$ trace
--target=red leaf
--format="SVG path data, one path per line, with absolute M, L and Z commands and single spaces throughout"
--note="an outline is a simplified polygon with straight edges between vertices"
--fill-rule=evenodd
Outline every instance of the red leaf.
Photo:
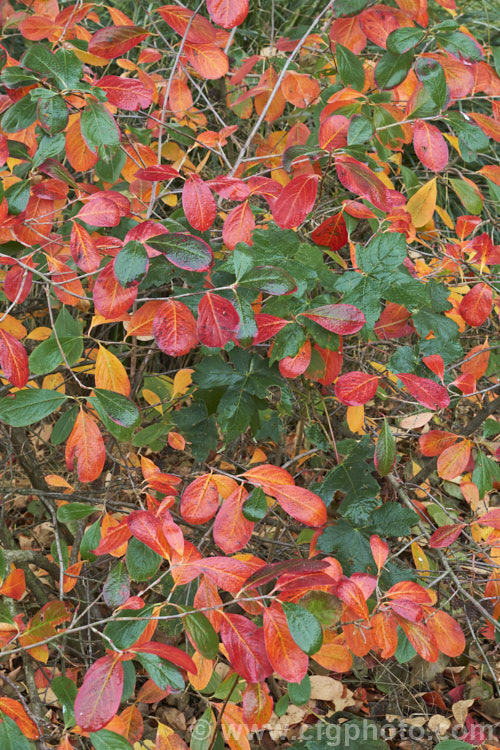
M 219 504 L 219 492 L 216 484 L 210 474 L 206 474 L 198 477 L 186 487 L 182 495 L 180 505 L 180 511 L 183 519 L 189 523 L 197 525 L 203 524 L 211 520 L 217 511 Z
M 94 55 L 108 59 L 122 56 L 151 34 L 146 29 L 130 25 L 126 26 L 113 26 L 99 29 L 92 37 L 88 44 L 88 52 Z
M 218 295 L 211 293 L 206 293 L 201 299 L 198 308 L 197 332 L 200 343 L 206 346 L 216 348 L 223 348 L 233 337 L 236 333 L 240 324 L 239 316 L 236 310 L 230 301 Z
M 290 633 L 286 616 L 280 603 L 275 600 L 270 607 L 264 609 L 263 624 L 266 649 L 269 660 L 275 672 L 282 678 L 289 682 L 297 683 L 302 681 L 307 672 L 309 660 L 307 655 L 298 647 Z
M 130 111 L 138 111 L 139 109 L 149 107 L 152 102 L 152 92 L 139 80 L 112 75 L 108 75 L 98 80 L 95 85 L 106 92 L 108 101 L 118 108 Z
M 130 650 L 136 653 L 145 653 L 157 655 L 161 658 L 166 660 L 192 674 L 197 675 L 197 668 L 191 657 L 185 652 L 180 649 L 160 642 L 149 641 L 136 647 L 132 646 Z
M 373 398 L 377 390 L 379 378 L 375 375 L 371 375 L 358 371 L 354 371 L 340 376 L 335 383 L 335 394 L 338 400 L 342 403 L 349 406 L 359 406 L 365 404 Z
M 343 578 L 337 585 L 335 591 L 336 596 L 342 601 L 349 606 L 356 618 L 360 618 L 367 620 L 369 615 L 368 608 L 364 595 L 360 587 L 353 581 L 347 578 Z
M 430 536 L 429 545 L 432 548 L 442 548 L 450 546 L 460 535 L 461 531 L 466 526 L 463 524 L 458 524 L 454 525 L 447 525 L 439 528 Z
M 248 14 L 249 4 L 248 0 L 207 0 L 207 9 L 214 23 L 227 29 L 232 28 L 242 23 Z
M 269 661 L 264 644 L 263 630 L 243 616 L 224 612 L 221 628 L 221 639 L 228 653 L 230 664 L 247 682 L 252 683 L 262 682 L 274 672 L 273 667 Z
M 438 354 L 433 354 L 423 358 L 422 360 L 427 367 L 443 382 L 444 376 L 444 362 L 442 357 Z
M 235 558 L 221 557 L 211 557 L 200 560 L 195 564 L 199 571 L 205 573 L 207 577 L 214 581 L 218 587 L 232 594 L 236 594 L 241 590 L 245 583 L 255 571 L 255 566 L 250 565 L 248 561 L 244 562 Z M 266 563 L 262 562 L 257 568 L 263 567 Z
M 365 10 L 360 16 L 360 24 L 363 31 L 367 38 L 375 44 L 385 49 L 387 37 L 392 31 L 400 27 L 400 25 L 391 9 L 380 6 L 376 6 Z
M 260 683 L 248 684 L 243 695 L 243 718 L 247 726 L 254 726 L 260 729 L 269 722 L 272 715 L 273 705 L 273 701 L 270 695 L 268 685 L 264 682 Z
M 135 178 L 151 182 L 161 181 L 173 179 L 180 176 L 179 172 L 169 165 L 159 165 L 155 166 L 141 168 L 134 174 Z M 157 232 L 153 235 L 150 236 L 157 236 Z
M 118 525 L 109 527 L 96 548 L 91 551 L 96 555 L 111 554 L 121 547 L 129 540 L 132 535 L 127 524 L 127 519 L 123 519 Z
M 476 521 L 479 524 L 491 527 L 495 529 L 500 529 L 500 508 L 495 508 L 480 516 Z
M 381 612 L 372 616 L 370 620 L 373 630 L 373 635 L 376 645 L 381 651 L 381 658 L 388 659 L 393 656 L 397 648 L 398 638 L 397 625 L 392 615 L 387 612 Z
M 272 207 L 273 218 L 278 225 L 283 229 L 288 229 L 298 227 L 302 223 L 313 208 L 316 199 L 318 188 L 318 175 L 314 174 L 309 174 L 297 177 L 291 180 L 282 191 Z
M 341 335 L 346 335 L 353 334 L 359 331 L 365 323 L 364 313 L 352 305 L 340 303 L 340 304 L 325 305 L 300 314 L 312 320 L 324 328 L 334 333 Z
M 91 482 L 99 477 L 104 467 L 106 457 L 104 443 L 100 430 L 93 418 L 81 409 L 78 415 L 66 445 L 65 458 L 68 470 L 73 470 L 76 457 L 78 479 L 82 482 Z
M 227 56 L 222 49 L 213 44 L 199 44 L 195 45 L 187 42 L 184 46 L 184 51 L 189 62 L 197 73 L 204 78 L 208 80 L 213 80 L 225 76 L 229 68 L 229 62 Z
M 275 466 L 271 464 L 263 464 L 249 470 L 243 475 L 248 482 L 261 486 L 264 492 L 268 494 L 274 495 L 276 491 L 281 490 L 283 486 L 294 486 L 294 481 L 290 473 L 286 470 L 280 467 Z
M 414 123 L 413 143 L 416 155 L 424 166 L 434 172 L 438 172 L 445 168 L 448 163 L 449 157 L 448 146 L 440 130 L 435 126 L 426 121 L 418 120 Z
M 6 378 L 17 388 L 23 388 L 27 383 L 29 376 L 29 364 L 27 354 L 22 344 L 10 333 L 0 328 L 0 365 Z
M 448 392 L 444 387 L 427 378 L 423 378 L 407 373 L 401 373 L 397 375 L 411 394 L 419 403 L 428 408 L 434 410 L 445 408 L 450 404 L 450 398 Z
M 410 642 L 418 653 L 425 661 L 433 663 L 436 662 L 439 656 L 439 649 L 433 634 L 425 625 L 420 622 L 410 622 L 403 618 L 397 617 L 398 621 Z
M 423 455 L 427 457 L 437 456 L 441 454 L 443 450 L 454 444 L 458 438 L 458 436 L 443 430 L 432 430 L 419 437 L 419 445 Z
M 408 322 L 411 317 L 411 313 L 403 306 L 395 303 L 387 303 L 379 319 L 374 327 L 374 331 L 380 339 L 386 339 L 397 338 L 407 336 L 413 334 L 413 328 Z
M 442 479 L 450 481 L 463 474 L 467 467 L 471 456 L 471 449 L 472 445 L 470 441 L 466 440 L 461 441 L 448 447 L 438 456 L 437 467 L 438 474 Z
M 307 574 L 316 575 L 320 572 L 329 568 L 329 564 L 326 560 L 310 559 L 300 559 L 271 563 L 262 567 L 251 575 L 245 582 L 244 588 L 247 589 L 261 586 L 268 582 L 285 574 L 294 575 L 302 575 Z M 287 585 L 288 581 L 283 584 Z
M 326 507 L 322 499 L 311 491 L 301 487 L 284 485 L 278 489 L 274 489 L 273 494 L 280 506 L 293 518 L 309 526 L 319 527 L 325 524 L 327 519 Z
M 193 349 L 198 342 L 195 318 L 187 306 L 175 299 L 169 299 L 156 311 L 153 322 L 153 334 L 158 347 L 169 356 L 183 356 Z
M 306 340 L 299 351 L 294 357 L 288 356 L 279 361 L 279 369 L 282 376 L 292 379 L 302 375 L 307 369 L 311 360 L 311 344 L 309 339 Z
M 124 675 L 122 663 L 114 656 L 108 655 L 97 660 L 86 673 L 83 683 L 78 692 L 75 702 L 74 710 L 77 723 L 84 731 L 95 732 L 104 727 L 116 714 L 120 705 L 122 695 Z
M 223 503 L 217 515 L 213 529 L 213 534 L 214 542 L 227 554 L 231 554 L 243 549 L 251 537 L 255 524 L 244 517 L 242 511 L 243 504 L 248 495 L 243 485 L 239 485 Z
M 139 510 L 131 512 L 127 519 L 127 524 L 133 536 L 138 539 L 155 552 L 165 559 L 170 559 L 172 550 L 171 546 L 166 540 L 161 519 L 155 516 L 151 512 Z
M 157 11 L 168 25 L 189 42 L 196 44 L 208 44 L 214 42 L 216 38 L 216 31 L 208 19 L 199 14 L 195 15 L 193 11 L 182 6 L 172 5 L 167 5 L 157 9 Z
M 387 559 L 388 554 L 389 550 L 388 544 L 384 541 L 380 539 L 380 537 L 376 535 L 372 535 L 370 539 L 370 545 L 373 557 L 378 570 L 380 571 L 383 567 Z
M 283 328 L 287 325 L 290 321 L 271 315 L 263 313 L 257 313 L 255 316 L 255 321 L 258 331 L 252 342 L 255 345 L 262 343 L 273 337 Z
M 210 188 L 223 198 L 228 200 L 239 201 L 244 201 L 250 196 L 250 189 L 247 183 L 240 179 L 228 176 L 229 175 L 221 175 L 206 182 Z
M 339 180 L 345 188 L 365 198 L 378 208 L 384 211 L 389 211 L 394 207 L 404 205 L 406 201 L 404 196 L 400 193 L 387 187 L 374 172 L 361 162 L 347 155 L 339 155 L 335 157 L 335 163 Z
M 332 384 L 337 378 L 341 372 L 343 361 L 343 354 L 339 351 L 332 351 L 328 349 L 323 349 L 315 344 L 315 348 L 320 354 L 325 363 L 325 371 L 323 376 L 317 379 L 319 383 L 326 386 Z
M 99 268 L 101 257 L 92 238 L 85 228 L 77 222 L 73 222 L 70 240 L 70 250 L 72 258 L 77 266 L 86 273 L 91 273 Z
M 464 297 L 459 306 L 458 311 L 467 324 L 473 327 L 479 327 L 486 321 L 492 309 L 493 299 L 492 289 L 486 283 L 478 283 Z
M 332 252 L 336 252 L 346 245 L 348 241 L 348 237 L 346 223 L 343 214 L 340 212 L 322 222 L 311 234 L 311 238 L 317 245 L 329 247 Z
M 189 176 L 185 183 L 182 194 L 182 203 L 186 217 L 191 226 L 198 231 L 203 232 L 209 229 L 215 219 L 217 211 L 216 205 L 212 193 L 207 185 L 199 175 L 194 174 Z
M 324 149 L 329 152 L 338 149 L 347 147 L 347 133 L 349 126 L 349 119 L 342 115 L 333 115 L 324 120 L 319 129 L 318 140 L 320 148 Z
M 244 202 L 234 208 L 228 213 L 223 225 L 223 241 L 229 250 L 233 250 L 240 241 L 250 245 L 252 244 L 252 233 L 255 227 L 255 219 L 247 199 Z
M 5 276 L 3 287 L 4 292 L 9 301 L 20 304 L 26 300 L 30 292 L 33 278 L 32 272 L 16 264 L 8 270 Z M 33 266 L 32 258 L 22 258 L 23 264 Z
M 393 599 L 397 599 L 410 600 L 420 604 L 428 605 L 432 604 L 433 599 L 427 590 L 419 584 L 413 581 L 402 581 L 393 585 L 387 592 L 386 597 Z
M 486 341 L 484 344 L 474 347 L 467 353 L 465 361 L 461 364 L 461 372 L 472 376 L 475 380 L 479 380 L 486 372 L 488 367 L 490 354 L 488 344 Z
M 452 658 L 460 656 L 464 650 L 466 644 L 463 632 L 459 624 L 450 615 L 443 611 L 435 611 L 428 619 L 426 623 L 428 629 L 432 634 L 439 647 L 439 651 Z
M 89 225 L 97 227 L 115 227 L 120 223 L 121 215 L 118 205 L 113 201 L 101 193 L 91 196 L 76 216 Z
M 119 284 L 114 275 L 113 264 L 111 260 L 102 270 L 96 280 L 93 291 L 93 298 L 96 311 L 106 318 L 115 318 L 120 316 L 127 312 L 134 303 L 138 293 L 138 285 L 132 286 L 126 289 Z

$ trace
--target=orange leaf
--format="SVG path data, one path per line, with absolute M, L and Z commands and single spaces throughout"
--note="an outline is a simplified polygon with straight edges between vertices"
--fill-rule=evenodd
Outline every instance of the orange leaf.
M 470 460 L 472 444 L 467 440 L 463 440 L 445 449 L 440 455 L 437 462 L 437 470 L 440 477 L 445 480 L 453 480 L 464 472 Z
M 215 542 L 227 555 L 241 550 L 247 543 L 251 537 L 255 524 L 244 517 L 242 512 L 242 508 L 248 493 L 243 485 L 239 485 L 223 503 L 217 515 L 213 529 L 213 537 Z
M 104 443 L 100 430 L 93 418 L 81 409 L 77 417 L 73 428 L 66 445 L 65 456 L 68 470 L 73 470 L 76 457 L 78 479 L 82 482 L 91 482 L 98 478 L 103 470 L 106 457 Z
M 450 657 L 457 657 L 465 650 L 465 638 L 462 629 L 455 619 L 443 611 L 435 611 L 428 619 L 426 624 L 439 646 L 440 651 Z
M 102 346 L 99 346 L 95 367 L 95 381 L 96 387 L 116 392 L 128 397 L 130 393 L 130 382 L 125 368 L 118 358 L 113 354 Z
M 181 737 L 177 734 L 169 727 L 159 722 L 158 725 L 155 743 L 155 750 L 188 750 L 188 747 Z
M 6 697 L 0 697 L 0 711 L 13 720 L 21 731 L 23 735 L 29 739 L 37 740 L 40 735 L 36 725 L 29 717 L 21 703 L 16 700 Z
M 281 677 L 289 682 L 300 683 L 307 673 L 309 658 L 297 645 L 291 635 L 288 626 L 286 616 L 280 603 L 274 600 L 269 608 L 264 609 L 264 635 L 267 654 L 275 672 Z
M 327 518 L 326 507 L 322 499 L 317 495 L 311 491 L 305 488 L 285 485 L 276 490 L 272 493 L 281 507 L 293 518 L 309 526 L 318 527 L 323 526 L 326 522 Z

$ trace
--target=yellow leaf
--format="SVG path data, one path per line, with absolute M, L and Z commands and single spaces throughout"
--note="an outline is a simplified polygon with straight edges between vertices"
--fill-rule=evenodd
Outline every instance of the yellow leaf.
M 12 335 L 17 339 L 22 339 L 27 335 L 27 330 L 23 324 L 19 322 L 16 318 L 6 313 L 0 321 L 0 328 L 6 331 Z
M 161 414 L 163 415 L 163 408 L 161 404 L 161 400 L 159 396 L 151 390 L 143 388 L 142 395 L 146 402 L 155 409 Z
M 406 207 L 412 218 L 414 224 L 416 228 L 422 227 L 429 223 L 432 217 L 436 207 L 437 189 L 436 178 L 434 178 L 422 186 L 409 200 Z
M 415 566 L 419 571 L 423 577 L 428 577 L 430 574 L 429 562 L 421 546 L 417 542 L 413 542 L 411 546 L 412 554 Z
M 32 331 L 28 334 L 27 339 L 38 341 L 42 341 L 46 340 L 50 337 L 52 333 L 52 329 L 48 327 L 37 327 Z
M 130 382 L 125 368 L 118 358 L 104 347 L 100 346 L 96 359 L 95 374 L 95 387 L 113 391 L 128 397 L 130 394 Z
M 79 59 L 84 63 L 88 65 L 93 65 L 103 67 L 109 64 L 109 60 L 80 49 L 77 47 L 72 47 L 72 50 L 78 59 Z
M 256 447 L 249 462 L 249 464 L 259 463 L 262 462 L 266 461 L 267 457 L 265 453 L 261 448 L 257 447 Z
M 364 406 L 362 405 L 360 406 L 348 406 L 346 416 L 348 425 L 350 430 L 354 433 L 364 434 L 365 430 L 363 429 L 364 419 Z
M 45 480 L 49 486 L 63 488 L 66 490 L 65 494 L 71 494 L 74 490 L 72 486 L 62 477 L 58 475 L 54 474 L 45 474 Z
M 452 219 L 448 213 L 444 209 L 439 206 L 436 206 L 436 211 L 443 222 L 449 229 L 453 230 L 454 228 L 454 223 Z
M 42 383 L 42 388 L 49 390 L 55 390 L 62 393 L 65 393 L 65 388 L 64 377 L 62 373 L 54 373 L 45 376 Z
M 195 690 L 203 690 L 208 685 L 213 673 L 214 661 L 205 657 L 200 653 L 196 651 L 193 656 L 193 660 L 198 670 L 196 675 L 189 673 L 188 674 L 189 681 Z
M 173 396 L 180 395 L 185 395 L 192 383 L 192 375 L 195 370 L 187 368 L 178 371 L 175 376 L 173 382 Z

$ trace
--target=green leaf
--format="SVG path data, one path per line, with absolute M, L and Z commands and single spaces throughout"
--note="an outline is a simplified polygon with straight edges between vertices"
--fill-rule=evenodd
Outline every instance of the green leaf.
M 97 177 L 105 182 L 114 184 L 118 181 L 122 170 L 127 160 L 126 152 L 119 150 L 108 159 L 100 159 L 94 167 Z
M 139 410 L 135 403 L 125 396 L 119 393 L 108 390 L 96 388 L 94 391 L 96 400 L 112 421 L 123 427 L 129 428 L 134 427 L 139 423 L 140 419 Z
M 348 130 L 347 141 L 349 146 L 362 144 L 370 140 L 374 133 L 374 126 L 371 120 L 360 114 L 358 114 L 353 116 L 350 122 Z
M 183 690 L 185 683 L 179 670 L 174 665 L 154 654 L 144 653 L 140 653 L 135 655 L 134 659 L 138 661 L 146 670 L 153 681 L 160 689 L 164 690 L 169 686 L 176 690 Z
M 49 373 L 64 363 L 72 367 L 80 358 L 83 351 L 83 340 L 81 335 L 77 337 L 71 336 L 60 336 L 58 341 L 53 334 L 49 339 L 40 343 L 31 354 L 29 358 L 29 364 L 31 372 L 40 375 Z M 66 359 L 65 363 L 60 348 L 61 347 Z
M 368 3 L 368 0 L 335 0 L 334 5 L 334 10 L 337 17 L 349 16 L 356 15 L 366 7 Z
M 89 736 L 95 750 L 131 750 L 132 746 L 130 744 L 124 737 L 106 729 L 102 729 L 95 733 L 90 733 Z
M 205 271 L 209 269 L 213 260 L 213 255 L 209 245 L 201 239 L 193 235 L 186 233 L 178 233 L 173 232 L 148 239 L 147 245 L 163 253 L 168 260 L 175 266 L 185 270 L 199 272 Z
M 264 518 L 268 510 L 268 506 L 265 494 L 261 487 L 255 487 L 250 493 L 244 502 L 242 508 L 242 514 L 248 521 L 257 522 Z
M 373 467 L 371 460 L 373 455 L 371 446 L 365 439 L 359 443 L 352 441 L 349 448 L 347 457 L 327 474 L 321 486 L 316 491 L 328 506 L 331 503 L 334 495 L 337 491 L 345 492 L 345 497 L 341 506 L 345 507 L 352 503 L 366 499 L 376 498 L 380 489 L 378 483 L 372 474 Z
M 134 282 L 141 280 L 147 272 L 149 263 L 147 251 L 143 244 L 137 241 L 131 241 L 126 243 L 116 256 L 114 262 L 113 270 L 116 278 L 121 286 L 125 288 Z
M 0 546 L 0 582 L 4 580 L 6 576 L 7 570 L 7 566 L 5 557 L 3 549 Z
M 214 415 L 208 416 L 207 408 L 205 403 L 196 403 L 188 407 L 185 407 L 173 413 L 172 416 L 179 430 L 183 435 L 191 444 L 191 450 L 195 458 L 201 461 L 206 460 L 211 450 L 216 450 L 218 438 L 218 433 Z
M 484 498 L 485 494 L 493 489 L 493 480 L 498 481 L 498 474 L 500 473 L 498 469 L 498 464 L 487 456 L 482 451 L 478 451 L 472 476 L 472 482 L 477 486 L 480 499 Z
M 385 537 L 391 536 L 396 537 L 408 536 L 411 532 L 411 528 L 418 523 L 419 519 L 418 514 L 408 508 L 402 506 L 396 502 L 388 502 L 375 510 L 372 515 L 371 524 L 370 529 L 372 533 Z
M 380 728 L 375 722 L 364 719 L 353 719 L 338 725 L 337 720 L 338 713 L 335 715 L 306 729 L 301 735 L 301 740 L 292 744 L 292 750 L 332 750 L 388 750 L 388 746 L 383 740 L 379 738 Z
M 129 700 L 133 696 L 135 688 L 136 682 L 136 672 L 135 667 L 132 661 L 126 661 L 122 663 L 124 673 L 124 677 L 122 695 L 122 702 Z
M 435 745 L 434 750 L 470 750 L 475 746 L 471 744 L 464 741 L 453 739 L 448 740 L 444 740 L 440 742 Z
M 375 450 L 374 459 L 376 469 L 379 475 L 383 477 L 390 473 L 394 467 L 396 459 L 396 449 L 395 440 L 388 423 L 384 417 L 384 422 L 377 439 Z
M 29 182 L 24 180 L 12 184 L 5 190 L 5 198 L 7 202 L 9 214 L 16 216 L 22 213 L 26 208 L 28 204 L 31 192 L 31 187 Z
M 301 650 L 310 655 L 316 653 L 321 647 L 323 640 L 322 628 L 316 617 L 306 609 L 297 604 L 283 602 L 282 606 L 286 616 L 289 629 L 294 640 Z
M 113 609 L 123 604 L 128 598 L 130 594 L 130 580 L 124 563 L 121 559 L 112 567 L 107 577 L 103 587 L 103 594 L 104 600 L 107 606 Z
M 286 692 L 276 703 L 274 709 L 277 716 L 280 717 L 286 713 L 290 704 L 290 700 L 289 696 Z
M 459 31 L 454 31 L 444 34 L 436 34 L 436 39 L 440 45 L 453 54 L 472 61 L 477 61 L 481 59 L 483 55 L 480 46 L 469 36 Z
M 10 89 L 14 89 L 32 85 L 38 81 L 38 78 L 36 74 L 26 70 L 19 66 L 11 66 L 4 69 L 0 77 L 6 88 Z
M 58 135 L 52 136 L 45 134 L 40 138 L 37 150 L 33 158 L 33 166 L 40 166 L 46 159 L 58 157 L 64 149 L 65 145 L 65 138 L 63 133 L 59 133 Z
M 450 178 L 449 181 L 453 189 L 469 213 L 475 215 L 479 215 L 482 211 L 483 205 L 483 201 L 481 197 L 468 182 L 461 179 Z
M 295 356 L 305 342 L 307 337 L 303 327 L 296 323 L 291 323 L 286 326 L 275 336 L 271 356 L 271 364 L 276 361 L 280 360 L 287 356 Z
M 73 502 L 69 501 L 67 504 L 59 507 L 57 511 L 57 519 L 62 523 L 68 523 L 72 521 L 79 520 L 86 518 L 96 512 L 96 508 L 82 503 Z
M 117 649 L 123 650 L 131 647 L 143 633 L 148 623 L 148 619 L 153 611 L 154 606 L 149 606 L 139 610 L 134 610 L 128 609 L 117 612 L 114 620 L 106 625 L 104 633 L 110 639 Z
M 126 556 L 126 562 L 128 571 L 131 578 L 135 581 L 141 582 L 149 580 L 157 571 L 162 561 L 161 556 L 142 542 L 134 537 L 129 540 Z
M 51 687 L 63 709 L 63 715 L 65 723 L 65 728 L 69 728 L 75 724 L 74 709 L 74 703 L 78 691 L 77 687 L 73 681 L 67 677 L 63 676 L 55 676 L 51 682 Z
M 100 522 L 98 519 L 86 529 L 84 533 L 80 547 L 80 553 L 82 560 L 95 561 L 98 557 L 90 551 L 97 547 L 101 538 Z
M 29 96 L 25 96 L 16 102 L 5 111 L 1 118 L 0 123 L 2 130 L 6 133 L 14 133 L 27 128 L 34 123 L 37 117 L 36 104 Z
M 416 651 L 408 639 L 402 628 L 399 625 L 397 630 L 398 634 L 398 643 L 396 651 L 394 655 L 399 664 L 404 664 L 408 662 L 416 656 Z
M 378 276 L 382 273 L 392 272 L 397 267 L 402 264 L 406 257 L 406 239 L 404 235 L 400 233 L 386 233 L 376 236 L 366 247 L 357 249 L 358 266 L 366 273 Z
M 4 750 L 31 750 L 31 745 L 16 724 L 11 718 L 0 712 L 0 716 L 2 717 L 2 722 L 0 725 L 0 747 Z
M 190 750 L 209 750 L 212 746 L 212 741 L 216 727 L 216 719 L 210 707 L 208 707 L 203 714 L 197 721 L 193 729 L 190 745 Z
M 54 96 L 47 99 L 40 99 L 37 106 L 37 116 L 39 124 L 48 134 L 53 135 L 58 133 L 64 130 L 68 121 L 68 109 L 64 99 L 60 96 Z
M 254 401 L 251 395 L 241 388 L 229 388 L 222 397 L 217 408 L 217 420 L 221 428 L 224 433 L 225 441 L 229 442 L 245 432 L 251 421 L 255 410 Z
M 51 75 L 54 65 L 54 55 L 46 45 L 40 43 L 36 43 L 28 48 L 22 57 L 20 63 L 24 67 L 42 74 Z
M 287 683 L 287 689 L 290 700 L 294 705 L 304 705 L 310 700 L 311 694 L 311 685 L 309 676 L 306 674 L 300 683 Z
M 14 396 L 5 397 L 0 399 L 0 419 L 7 424 L 16 427 L 21 427 L 30 425 L 43 419 L 55 411 L 67 400 L 67 396 L 58 392 L 46 389 L 25 389 L 15 393 Z
M 347 520 L 342 519 L 333 526 L 328 526 L 318 540 L 318 548 L 327 554 L 332 554 L 340 563 L 346 575 L 350 575 L 354 572 L 367 572 L 375 575 L 377 571 L 373 558 L 368 540 L 363 532 L 354 528 Z
M 94 101 L 88 103 L 81 115 L 81 133 L 89 149 L 95 153 L 102 153 L 102 149 L 106 147 L 118 147 L 120 142 L 120 132 L 114 119 L 103 105 Z
M 273 266 L 256 266 L 244 274 L 239 280 L 239 285 L 245 287 L 257 289 L 271 295 L 279 296 L 292 293 L 297 290 L 297 286 L 293 278 L 285 271 L 281 268 Z
M 207 617 L 201 612 L 192 611 L 184 616 L 183 620 L 186 631 L 195 645 L 197 650 L 204 656 L 209 659 L 214 659 L 217 655 L 219 647 L 219 640 L 216 632 Z
M 449 93 L 443 68 L 438 61 L 430 58 L 418 58 L 415 67 L 415 71 L 418 77 L 433 100 L 441 111 L 447 103 L 449 97 Z
M 413 52 L 409 51 L 399 55 L 395 55 L 390 52 L 385 53 L 376 65 L 374 74 L 376 83 L 379 88 L 385 90 L 394 88 L 403 82 L 406 78 L 410 69 L 413 58 Z
M 72 50 L 61 48 L 54 54 L 52 65 L 52 76 L 56 82 L 57 86 L 61 89 L 72 89 L 77 88 L 80 81 L 83 75 L 83 64 Z
M 361 59 L 350 50 L 337 42 L 335 45 L 335 52 L 339 76 L 344 86 L 348 86 L 353 88 L 358 91 L 362 91 L 365 83 L 365 73 Z
M 422 29 L 407 27 L 403 28 L 398 28 L 391 32 L 387 38 L 387 50 L 394 55 L 402 54 L 408 51 L 420 43 L 423 39 L 426 32 Z
M 53 428 L 52 431 L 50 440 L 52 445 L 57 446 L 64 442 L 69 436 L 73 428 L 77 416 L 79 412 L 79 407 L 76 404 L 60 416 Z

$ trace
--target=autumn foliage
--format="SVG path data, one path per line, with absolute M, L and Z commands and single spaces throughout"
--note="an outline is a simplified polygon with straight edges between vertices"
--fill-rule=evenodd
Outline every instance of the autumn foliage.
M 494 708 L 479 704 L 491 688 L 479 665 L 498 644 L 500 608 L 499 420 L 499 227 L 500 55 L 482 26 L 456 0 L 343 0 L 297 3 L 298 12 L 265 0 L 209 0 L 161 6 L 10 0 L 1 5 L 0 174 L 0 402 L 2 509 L 0 524 L 0 747 L 74 749 L 249 750 L 255 731 L 266 737 L 266 747 L 341 747 L 297 737 L 297 729 L 317 722 L 368 721 L 385 693 L 383 676 L 419 663 L 435 665 L 441 681 L 419 692 L 421 706 L 449 721 L 437 743 L 449 728 L 466 727 L 454 750 L 487 742 L 473 727 Z

